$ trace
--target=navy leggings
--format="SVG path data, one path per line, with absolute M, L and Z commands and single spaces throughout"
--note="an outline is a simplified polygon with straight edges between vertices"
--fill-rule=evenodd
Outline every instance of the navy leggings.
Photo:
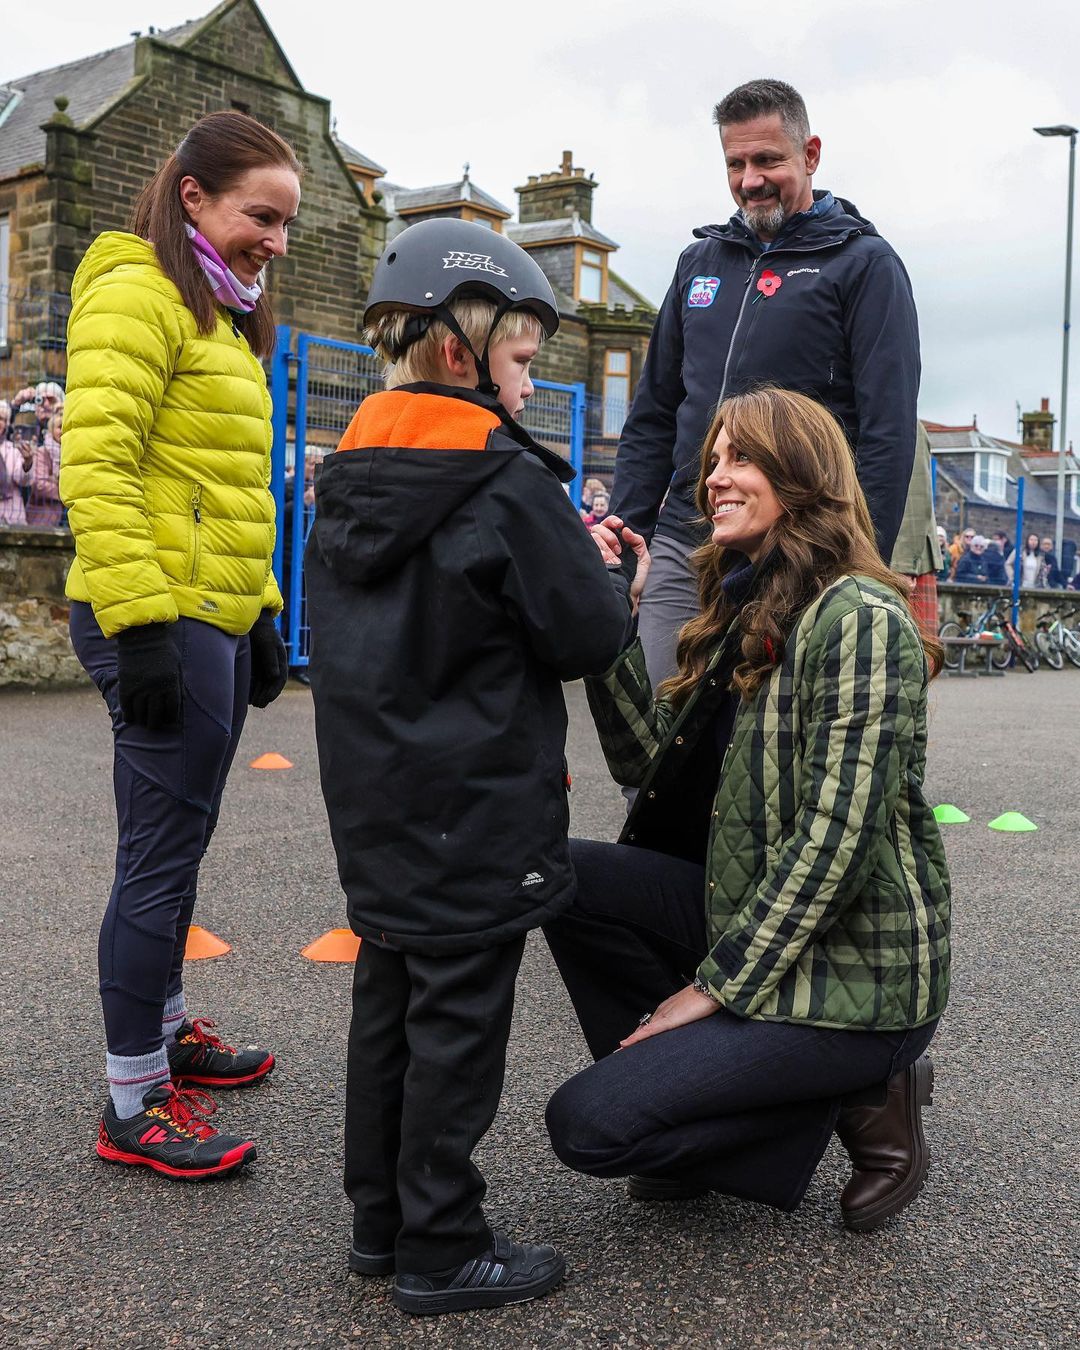
M 202 622 L 182 617 L 168 630 L 180 653 L 183 684 L 182 722 L 179 730 L 155 731 L 125 722 L 118 703 L 117 640 L 104 637 L 88 604 L 76 602 L 71 606 L 70 633 L 76 655 L 101 692 L 111 715 L 114 741 L 113 774 L 118 826 L 115 879 L 99 937 L 99 980 L 109 1053 L 135 1057 L 153 1053 L 162 1046 L 162 1013 L 166 999 L 181 992 L 184 947 L 195 904 L 198 868 L 217 821 L 221 796 L 245 720 L 250 682 L 249 638 L 233 636 Z

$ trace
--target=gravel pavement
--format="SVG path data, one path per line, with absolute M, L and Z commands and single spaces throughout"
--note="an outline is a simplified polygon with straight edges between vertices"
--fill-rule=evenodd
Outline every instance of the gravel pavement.
M 348 1275 L 349 1212 L 339 1181 L 349 967 L 311 964 L 297 954 L 306 941 L 345 921 L 317 781 L 310 694 L 298 685 L 249 722 L 204 874 L 197 920 L 234 944 L 229 957 L 188 965 L 188 1004 L 219 1021 L 229 1040 L 271 1045 L 279 1066 L 264 1087 L 222 1096 L 219 1124 L 258 1139 L 259 1161 L 236 1180 L 188 1186 L 99 1162 L 92 1148 L 103 1091 L 103 1050 L 95 970 L 96 933 L 110 881 L 114 837 L 108 722 L 96 692 L 0 694 L 0 1018 L 0 1346 L 25 1347 L 479 1347 L 616 1346 L 651 1347 L 1077 1346 L 1076 997 L 1080 670 L 974 680 L 940 679 L 934 687 L 928 783 L 930 800 L 962 806 L 972 823 L 945 828 L 956 906 L 953 998 L 934 1049 L 938 1089 L 927 1122 L 933 1157 L 930 1179 L 917 1204 L 879 1233 L 859 1237 L 842 1229 L 837 1200 L 846 1162 L 835 1140 L 794 1216 L 716 1197 L 661 1207 L 630 1202 L 619 1181 L 597 1182 L 566 1172 L 547 1149 L 541 1116 L 548 1094 L 588 1056 L 544 944 L 531 938 L 520 984 L 503 1107 L 478 1159 L 490 1182 L 488 1215 L 515 1235 L 556 1241 L 571 1269 L 563 1289 L 541 1301 L 495 1312 L 411 1320 L 389 1304 L 389 1281 Z M 579 686 L 569 689 L 575 832 L 610 840 L 619 828 L 622 800 L 607 777 Z M 1005 810 L 1020 810 L 1039 825 L 1038 833 L 995 834 L 986 823 Z M 248 761 L 271 749 L 295 762 L 288 772 L 255 772 Z

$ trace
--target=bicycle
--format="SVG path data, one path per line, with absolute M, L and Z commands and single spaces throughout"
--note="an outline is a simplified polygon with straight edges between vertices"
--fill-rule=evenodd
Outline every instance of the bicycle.
M 1007 642 L 1008 663 L 1018 660 L 1031 674 L 1039 669 L 1040 659 L 1038 652 L 1028 645 L 1020 631 L 1013 624 L 1004 609 L 1005 603 L 1004 599 L 999 599 L 994 604 L 990 622 L 996 622 L 1005 637 Z
M 1003 645 L 1000 640 L 1004 637 L 998 618 L 999 601 L 993 601 L 973 622 L 969 611 L 957 611 L 958 618 L 964 622 L 947 621 L 939 627 L 938 636 L 944 640 L 951 638 L 976 638 L 987 632 L 997 643 L 989 652 L 990 665 L 997 670 L 1005 670 L 1013 661 L 1013 652 L 1007 643 Z M 958 670 L 961 664 L 961 653 L 946 642 L 944 648 L 944 667 L 949 670 Z
M 1055 612 L 1051 610 L 1037 616 L 1035 623 L 1034 643 L 1041 657 L 1052 669 L 1061 670 L 1064 664 L 1063 648 L 1052 628 Z
M 1077 606 L 1067 610 L 1052 610 L 1040 617 L 1039 624 L 1044 620 L 1048 621 L 1045 631 L 1047 641 L 1052 643 L 1057 657 L 1055 668 L 1060 669 L 1063 665 L 1061 658 L 1063 654 L 1074 666 L 1080 667 L 1080 634 L 1066 623 L 1080 612 Z M 1052 665 L 1055 661 L 1048 657 Z M 1036 639 L 1038 643 L 1038 634 L 1037 630 Z
M 1070 650 L 1080 653 L 1080 626 L 1076 622 L 1076 617 L 1080 612 L 1080 608 L 1066 610 L 1061 617 L 1063 630 L 1073 639 L 1073 643 L 1066 643 L 1066 655 L 1069 656 Z M 1070 625 L 1069 620 L 1073 621 Z M 1070 656 L 1070 660 L 1074 659 Z

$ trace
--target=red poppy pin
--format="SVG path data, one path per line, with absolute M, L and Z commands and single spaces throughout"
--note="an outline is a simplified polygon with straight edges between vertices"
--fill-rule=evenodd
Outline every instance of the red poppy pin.
M 782 278 L 771 270 L 765 269 L 756 283 L 756 288 L 760 294 L 755 298 L 754 303 L 763 296 L 770 297 L 782 286 Z

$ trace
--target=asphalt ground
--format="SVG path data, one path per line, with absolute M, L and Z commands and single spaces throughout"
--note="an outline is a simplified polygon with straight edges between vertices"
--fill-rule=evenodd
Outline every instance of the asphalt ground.
M 718 1197 L 662 1207 L 631 1202 L 619 1181 L 597 1182 L 565 1171 L 547 1148 L 541 1117 L 548 1094 L 588 1057 L 543 941 L 531 939 L 520 983 L 503 1108 L 477 1159 L 489 1179 L 489 1218 L 517 1236 L 555 1241 L 569 1259 L 566 1285 L 544 1300 L 494 1312 L 411 1320 L 389 1303 L 389 1281 L 348 1275 L 349 1211 L 339 1183 L 350 968 L 304 961 L 299 948 L 344 918 L 317 781 L 310 694 L 298 686 L 249 722 L 203 877 L 197 920 L 234 944 L 229 957 L 188 965 L 188 1006 L 218 1020 L 230 1039 L 271 1045 L 280 1061 L 270 1081 L 252 1092 L 223 1094 L 218 1124 L 258 1139 L 259 1161 L 237 1179 L 187 1186 L 100 1162 L 92 1150 L 103 1093 L 103 1049 L 95 970 L 96 931 L 110 884 L 114 834 L 108 722 L 96 691 L 0 696 L 0 1346 L 370 1347 L 757 1346 L 1073 1346 L 1077 1344 L 1076 1000 L 1080 670 L 975 680 L 941 679 L 934 688 L 928 782 L 930 800 L 960 805 L 972 822 L 945 830 L 954 884 L 955 956 L 953 998 L 934 1049 L 938 1086 L 927 1124 L 934 1159 L 926 1191 L 903 1216 L 872 1236 L 844 1231 L 836 1201 L 847 1170 L 835 1140 L 798 1212 L 790 1216 Z M 605 772 L 580 687 L 569 688 L 575 831 L 608 840 L 618 831 L 623 802 Z M 986 823 L 1005 810 L 1020 810 L 1040 827 L 1034 834 L 995 834 Z M 255 772 L 248 761 L 271 749 L 295 762 L 288 772 Z

